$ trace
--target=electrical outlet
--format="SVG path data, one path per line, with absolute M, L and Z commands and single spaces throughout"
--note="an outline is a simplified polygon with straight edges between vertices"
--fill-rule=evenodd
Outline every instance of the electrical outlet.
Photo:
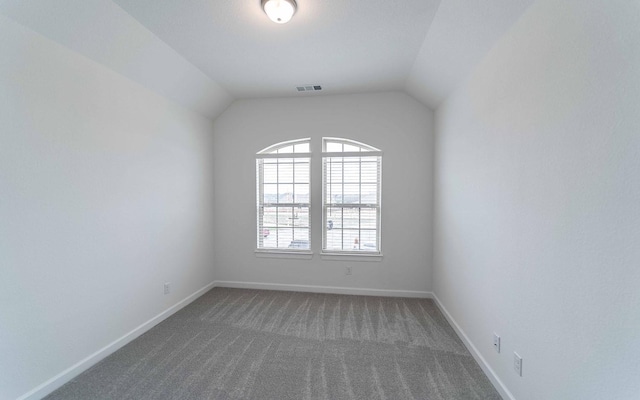
M 522 376 L 522 361 L 523 363 L 522 357 L 520 357 L 515 351 L 514 354 L 514 363 L 513 365 L 514 369 L 519 376 Z
M 170 293 L 170 284 L 169 282 L 165 282 L 164 285 L 164 294 L 166 295 Z
M 345 269 L 345 275 L 352 275 L 352 267 L 350 266 L 346 266 Z
M 495 333 L 493 335 L 493 344 L 494 348 L 497 353 L 500 353 L 500 336 Z

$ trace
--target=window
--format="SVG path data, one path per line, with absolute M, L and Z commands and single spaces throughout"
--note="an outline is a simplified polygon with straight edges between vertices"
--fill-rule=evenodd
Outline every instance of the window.
M 275 144 L 259 152 L 256 156 L 257 181 L 257 249 L 267 251 L 272 250 L 300 252 L 310 251 L 310 139 L 302 139 Z
M 337 138 L 323 138 L 323 252 L 358 253 L 367 253 L 380 254 L 380 231 L 381 165 L 382 151 L 371 146 L 350 140 Z

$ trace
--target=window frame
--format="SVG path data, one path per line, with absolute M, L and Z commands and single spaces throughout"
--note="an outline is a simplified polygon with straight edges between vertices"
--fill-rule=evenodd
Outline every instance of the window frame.
M 383 152 L 376 148 L 367 144 L 344 138 L 328 137 L 322 137 L 322 152 L 321 156 L 322 162 L 322 239 L 321 254 L 325 259 L 346 260 L 352 260 L 358 258 L 365 260 L 374 258 L 381 259 L 382 255 L 382 217 L 382 162 Z M 361 157 L 376 157 L 377 166 L 376 189 L 376 203 L 327 203 L 327 188 L 329 183 L 327 181 L 327 162 L 332 158 L 342 158 L 344 163 L 344 158 L 360 158 L 359 162 L 362 163 Z M 329 207 L 345 208 L 376 209 L 376 249 L 371 251 L 367 250 L 346 250 L 328 249 L 327 234 L 329 230 L 328 225 L 327 211 Z M 338 143 L 358 147 L 360 151 L 327 151 L 327 143 Z M 362 179 L 360 176 L 358 184 L 362 186 Z M 362 230 L 359 226 L 358 231 Z M 342 245 L 344 249 L 344 241 Z
M 276 257 L 280 254 L 284 254 L 298 258 L 311 258 L 312 252 L 311 247 L 313 234 L 312 233 L 312 172 L 312 147 L 311 138 L 304 138 L 280 142 L 269 146 L 260 151 L 255 154 L 256 166 L 256 209 L 255 252 L 258 257 Z M 261 162 L 263 168 L 265 159 L 294 159 L 301 158 L 307 159 L 308 171 L 308 189 L 309 195 L 308 202 L 305 203 L 293 201 L 290 203 L 265 203 L 263 194 L 264 192 L 264 173 L 261 173 Z M 269 247 L 260 247 L 261 239 L 261 233 L 264 229 L 264 223 L 261 224 L 261 210 L 269 206 L 278 207 L 306 207 L 308 211 L 308 236 L 309 248 L 305 249 Z M 308 144 L 309 150 L 303 153 L 293 153 L 294 147 L 290 153 L 279 153 L 280 149 L 290 146 L 294 146 L 297 144 Z M 290 184 L 295 185 L 295 180 Z M 295 171 L 295 161 L 293 164 Z M 291 240 L 295 240 L 294 236 Z

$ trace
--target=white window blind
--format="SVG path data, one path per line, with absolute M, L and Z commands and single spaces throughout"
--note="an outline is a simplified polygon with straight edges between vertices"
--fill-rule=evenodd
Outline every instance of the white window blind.
M 301 139 L 276 144 L 258 152 L 256 156 L 257 181 L 257 249 L 264 250 L 308 251 L 310 247 L 310 139 Z
M 356 253 L 369 253 L 380 254 L 381 184 L 381 174 L 382 152 L 378 149 L 365 144 L 345 139 L 333 138 L 323 138 L 323 252 Z

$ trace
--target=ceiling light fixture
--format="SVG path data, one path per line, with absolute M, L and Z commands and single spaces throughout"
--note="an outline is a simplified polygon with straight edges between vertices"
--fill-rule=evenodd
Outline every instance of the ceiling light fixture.
M 296 0 L 262 0 L 261 3 L 263 9 L 267 15 L 272 21 L 276 23 L 283 24 L 289 21 L 295 13 L 297 8 Z

